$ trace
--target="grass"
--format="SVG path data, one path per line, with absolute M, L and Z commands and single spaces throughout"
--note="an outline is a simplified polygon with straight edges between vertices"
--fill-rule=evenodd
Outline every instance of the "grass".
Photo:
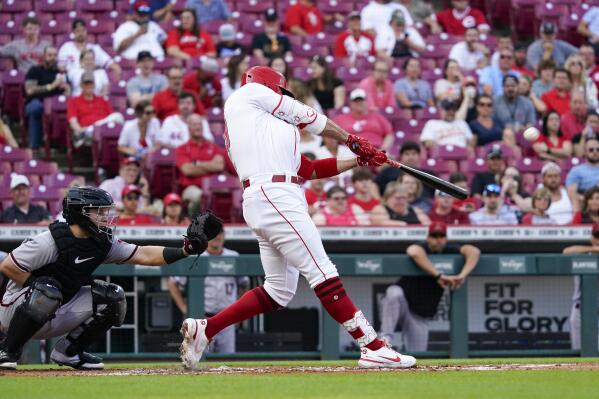
M 87 399 L 156 398 L 245 398 L 249 399 L 306 398 L 408 398 L 412 399 L 453 398 L 514 398 L 531 399 L 544 398 L 599 398 L 599 371 L 560 369 L 553 370 L 465 371 L 446 371 L 343 373 L 334 372 L 317 373 L 208 375 L 99 376 L 52 376 L 42 377 L 5 375 L 0 378 L 0 397 L 8 399 L 58 399 L 83 398 Z M 424 366 L 500 364 L 599 363 L 599 359 L 579 358 L 522 358 L 510 359 L 424 360 L 418 363 Z M 223 365 L 245 367 L 283 366 L 356 366 L 356 361 L 325 362 L 317 361 L 281 361 L 237 362 L 213 362 L 214 366 Z M 110 368 L 128 368 L 177 367 L 176 363 L 109 363 Z M 24 366 L 21 370 L 33 370 L 55 368 L 51 366 Z

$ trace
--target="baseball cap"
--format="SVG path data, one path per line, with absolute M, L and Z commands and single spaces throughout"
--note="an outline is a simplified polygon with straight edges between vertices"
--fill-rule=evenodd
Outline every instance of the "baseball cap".
M 490 148 L 487 154 L 487 159 L 503 158 L 503 153 L 500 146 L 494 146 Z
M 14 190 L 16 188 L 20 185 L 24 185 L 29 187 L 30 185 L 29 179 L 24 175 L 19 174 L 15 174 L 11 176 L 10 189 L 10 190 Z
M 405 25 L 406 22 L 403 13 L 399 10 L 397 10 L 393 12 L 393 13 L 390 20 L 390 23 L 395 23 L 398 25 Z
M 148 58 L 153 59 L 155 59 L 154 58 L 151 53 L 151 52 L 144 50 L 145 51 L 140 51 L 137 56 L 137 60 L 138 62 Z
M 151 12 L 151 8 L 148 2 L 146 1 L 136 1 L 133 6 L 133 10 L 137 13 L 144 14 L 148 14 Z
M 542 176 L 546 173 L 552 170 L 556 171 L 559 173 L 561 173 L 562 169 L 561 168 L 557 163 L 553 162 L 548 162 L 544 164 L 541 170 L 541 174 Z
M 484 189 L 483 194 L 484 195 L 494 194 L 499 195 L 501 194 L 501 188 L 496 184 L 487 184 Z
M 435 234 L 441 234 L 446 235 L 447 233 L 447 227 L 445 223 L 441 222 L 433 222 L 429 227 L 428 232 L 429 236 Z
M 542 34 L 552 34 L 556 33 L 556 27 L 554 23 L 549 21 L 542 23 L 540 30 Z
M 94 73 L 89 71 L 85 72 L 81 75 L 81 83 L 90 83 L 95 82 L 94 75 Z
M 366 91 L 360 88 L 355 88 L 350 94 L 350 100 L 353 101 L 359 99 L 366 99 Z
M 273 22 L 278 20 L 278 15 L 277 11 L 273 8 L 268 8 L 264 13 L 264 17 L 265 21 L 269 22 Z
M 459 106 L 458 102 L 452 100 L 448 98 L 444 99 L 440 102 L 440 107 L 446 110 L 448 110 L 452 109 L 456 110 L 460 107 Z
M 140 189 L 137 185 L 131 184 L 129 184 L 124 187 L 122 191 L 122 197 L 126 197 L 128 194 L 132 193 L 136 193 L 141 194 L 141 190 Z
M 182 199 L 181 196 L 176 193 L 170 193 L 166 195 L 163 200 L 164 205 L 167 206 L 173 203 L 177 203 L 181 204 L 182 203 Z
M 235 38 L 236 32 L 235 27 L 231 24 L 224 24 L 219 27 L 219 36 L 222 41 L 227 41 L 234 40 Z
M 132 164 L 136 164 L 137 166 L 141 166 L 140 162 L 139 161 L 136 157 L 130 156 L 129 157 L 123 158 L 121 162 L 121 166 L 126 166 Z
M 354 11 L 350 13 L 349 13 L 347 18 L 349 19 L 347 20 L 356 19 L 361 19 L 361 15 L 359 11 Z

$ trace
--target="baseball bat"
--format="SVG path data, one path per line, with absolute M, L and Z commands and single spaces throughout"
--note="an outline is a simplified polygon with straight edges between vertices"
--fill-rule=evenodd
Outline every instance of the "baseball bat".
M 423 182 L 429 186 L 448 194 L 460 200 L 463 200 L 468 197 L 468 192 L 464 189 L 442 179 L 422 171 L 389 159 L 387 163 L 392 166 L 399 169 Z

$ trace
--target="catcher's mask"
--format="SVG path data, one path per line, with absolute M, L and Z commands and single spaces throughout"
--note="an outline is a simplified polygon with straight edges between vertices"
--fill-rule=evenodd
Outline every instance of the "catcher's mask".
M 92 238 L 102 241 L 112 242 L 116 223 L 118 216 L 114 208 L 114 202 L 109 193 L 101 189 L 93 187 L 74 187 L 69 189 L 68 193 L 63 200 L 63 215 L 66 221 L 69 225 L 76 224 L 90 233 Z

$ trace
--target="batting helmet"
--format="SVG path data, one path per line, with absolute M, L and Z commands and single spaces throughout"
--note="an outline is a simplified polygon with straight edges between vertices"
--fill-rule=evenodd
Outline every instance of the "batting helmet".
M 102 241 L 112 242 L 114 227 L 118 216 L 112 214 L 114 207 L 114 201 L 109 193 L 99 188 L 84 186 L 86 187 L 76 187 L 70 188 L 63 200 L 63 215 L 66 221 L 70 225 L 75 224 L 86 230 L 92 234 L 92 238 L 96 238 Z
M 279 72 L 267 66 L 254 66 L 245 72 L 242 77 L 241 86 L 245 85 L 247 83 L 259 83 L 269 88 L 279 94 L 284 94 L 293 97 L 295 96 L 290 91 L 286 89 L 287 85 L 286 78 Z

